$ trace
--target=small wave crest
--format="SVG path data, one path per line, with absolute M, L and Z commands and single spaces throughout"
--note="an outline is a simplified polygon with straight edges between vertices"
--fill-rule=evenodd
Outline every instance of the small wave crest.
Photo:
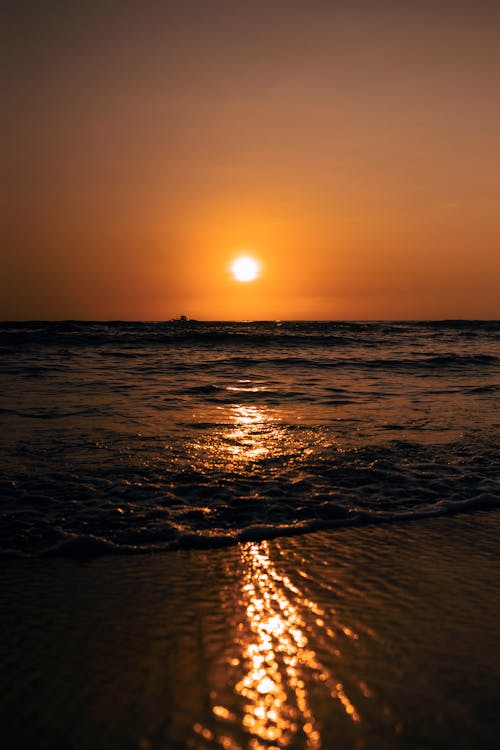
M 267 442 L 274 439 L 272 429 L 261 426 L 264 447 L 254 451 L 252 444 L 245 443 L 246 456 L 241 454 L 240 433 L 232 427 L 221 432 L 208 422 L 206 432 L 194 434 L 191 446 L 172 448 L 161 459 L 138 466 L 123 454 L 117 462 L 89 465 L 86 474 L 76 474 L 73 465 L 66 472 L 46 473 L 45 478 L 18 475 L 15 480 L 0 480 L 4 502 L 1 523 L 4 544 L 3 555 L 56 555 L 70 557 L 164 551 L 181 548 L 218 546 L 353 524 L 394 523 L 435 515 L 500 506 L 500 495 L 497 468 L 497 448 L 491 443 L 421 445 L 403 440 L 345 450 L 329 442 L 328 432 L 295 425 L 290 431 L 283 424 L 277 427 L 281 447 L 278 455 L 264 449 Z M 148 456 L 157 455 L 157 447 L 148 447 Z
M 180 530 L 176 537 L 154 543 L 134 544 L 118 543 L 113 540 L 91 534 L 81 534 L 65 533 L 58 542 L 40 550 L 35 553 L 24 550 L 6 549 L 0 548 L 0 557 L 8 558 L 59 557 L 74 559 L 89 559 L 106 554 L 117 555 L 130 555 L 160 553 L 181 549 L 208 549 L 229 546 L 250 541 L 259 541 L 286 536 L 292 536 L 348 526 L 363 526 L 377 524 L 391 524 L 479 510 L 496 509 L 500 507 L 500 501 L 498 497 L 486 492 L 476 497 L 452 501 L 442 500 L 431 505 L 397 512 L 361 510 L 346 510 L 340 507 L 330 509 L 327 517 L 316 518 L 289 523 L 271 524 L 260 523 L 250 524 L 243 529 L 212 532 L 187 530 Z

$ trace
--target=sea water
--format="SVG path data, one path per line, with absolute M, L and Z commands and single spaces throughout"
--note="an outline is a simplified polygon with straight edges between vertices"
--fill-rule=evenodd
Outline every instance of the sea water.
M 7 555 L 130 553 L 227 544 L 342 525 L 388 522 L 500 505 L 498 460 L 499 422 L 500 323 L 481 321 L 407 322 L 189 322 L 144 323 L 72 322 L 0 323 L 0 529 L 1 550 Z

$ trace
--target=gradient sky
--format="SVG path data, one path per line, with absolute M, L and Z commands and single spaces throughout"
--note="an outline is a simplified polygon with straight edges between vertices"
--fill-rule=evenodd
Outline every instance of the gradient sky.
M 172 2 L 62 2 L 10 0 L 2 18 L 2 225 L 0 268 L 0 319 L 165 319 L 182 314 L 201 319 L 274 319 L 499 318 L 500 306 L 500 2 L 374 2 L 307 0 L 184 0 Z M 229 263 L 243 251 L 262 262 L 260 279 L 244 285 L 231 279 Z

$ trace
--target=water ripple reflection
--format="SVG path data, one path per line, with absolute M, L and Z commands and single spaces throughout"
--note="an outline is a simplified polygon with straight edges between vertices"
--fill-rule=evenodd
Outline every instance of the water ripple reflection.
M 279 748 L 296 747 L 318 750 L 322 747 L 321 722 L 316 708 L 320 706 L 324 715 L 326 701 L 334 702 L 348 720 L 359 723 L 360 715 L 344 684 L 323 661 L 318 649 L 327 650 L 330 663 L 340 654 L 334 643 L 337 633 L 346 634 L 345 626 L 334 621 L 332 610 L 326 611 L 297 587 L 286 574 L 281 574 L 270 557 L 268 542 L 244 544 L 241 549 L 242 574 L 238 602 L 239 619 L 234 625 L 234 641 L 237 657 L 229 660 L 229 682 L 234 687 L 231 707 L 217 704 L 213 706 L 213 715 L 234 729 L 234 736 L 211 734 L 211 740 L 218 746 L 235 750 L 242 748 L 250 750 L 275 750 Z M 197 735 L 206 738 L 206 728 L 199 724 L 194 726 Z M 358 635 L 349 628 L 349 639 L 358 640 Z M 235 712 L 235 698 L 240 710 Z

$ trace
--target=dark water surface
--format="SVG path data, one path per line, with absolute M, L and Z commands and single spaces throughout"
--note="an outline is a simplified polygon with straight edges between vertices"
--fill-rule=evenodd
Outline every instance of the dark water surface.
M 7 750 L 431 750 L 492 750 L 498 748 L 500 660 L 498 641 L 500 564 L 498 554 L 500 512 L 490 510 L 400 524 L 342 529 L 268 541 L 242 543 L 228 549 L 175 551 L 159 555 L 103 556 L 84 562 L 66 559 L 4 560 L 0 574 L 0 694 L 1 738 Z
M 0 438 L 1 544 L 5 555 L 88 554 L 101 551 L 130 552 L 216 545 L 350 523 L 395 522 L 412 517 L 451 513 L 464 508 L 488 508 L 500 504 L 498 460 L 499 424 L 500 323 L 451 321 L 412 323 L 83 323 L 5 323 L 0 325 Z

